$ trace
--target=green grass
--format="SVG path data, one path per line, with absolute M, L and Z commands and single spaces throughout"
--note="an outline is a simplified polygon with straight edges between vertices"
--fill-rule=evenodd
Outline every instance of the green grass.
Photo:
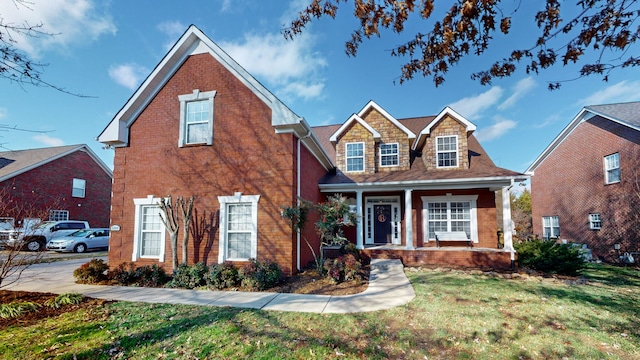
M 16 326 L 0 331 L 0 357 L 16 359 L 50 358 L 71 359 L 105 359 L 116 358 L 139 359 L 193 359 L 197 358 L 236 359 L 306 359 L 310 358 L 369 359 L 403 358 L 410 359 L 640 359 L 640 274 L 638 270 L 592 265 L 582 273 L 590 281 L 585 285 L 569 285 L 560 281 L 510 280 L 482 275 L 472 275 L 455 271 L 443 272 L 428 270 L 406 271 L 418 296 L 407 305 L 385 311 L 355 314 L 310 314 L 193 306 L 118 302 L 89 310 L 77 311 L 27 327 Z

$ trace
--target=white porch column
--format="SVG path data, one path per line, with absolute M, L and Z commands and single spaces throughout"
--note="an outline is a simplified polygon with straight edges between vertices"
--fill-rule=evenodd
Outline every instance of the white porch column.
M 362 194 L 362 190 L 357 190 L 356 193 L 356 237 L 357 235 L 356 241 L 356 245 L 357 249 L 364 249 L 364 238 L 363 213 Z
M 415 249 L 413 235 L 413 228 L 412 205 L 412 189 L 405 189 L 405 194 L 404 192 L 405 197 L 404 201 L 405 215 L 405 235 L 406 249 L 411 250 Z
M 506 186 L 502 188 L 502 196 L 503 218 L 503 229 L 504 249 L 514 252 L 513 241 L 512 236 L 513 228 L 511 216 L 510 201 L 510 186 Z

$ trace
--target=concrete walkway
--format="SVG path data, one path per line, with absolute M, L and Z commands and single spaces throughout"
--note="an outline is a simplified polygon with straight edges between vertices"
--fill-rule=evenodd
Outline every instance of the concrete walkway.
M 414 291 L 404 272 L 400 260 L 380 259 L 372 259 L 369 286 L 363 293 L 342 296 L 255 292 L 196 290 L 93 285 L 76 284 L 73 275 L 73 270 L 90 260 L 86 259 L 73 260 L 33 265 L 25 270 L 18 281 L 2 290 L 60 293 L 76 292 L 92 298 L 136 302 L 182 304 L 213 306 L 225 306 L 266 310 L 320 313 L 353 313 L 383 310 L 406 304 L 415 297 Z

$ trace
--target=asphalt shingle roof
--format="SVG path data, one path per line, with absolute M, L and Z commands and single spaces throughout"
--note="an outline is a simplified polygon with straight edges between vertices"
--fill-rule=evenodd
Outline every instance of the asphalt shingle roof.
M 619 121 L 635 127 L 640 127 L 640 102 L 630 102 L 626 103 L 622 103 L 598 105 L 584 107 L 587 109 L 605 116 Z

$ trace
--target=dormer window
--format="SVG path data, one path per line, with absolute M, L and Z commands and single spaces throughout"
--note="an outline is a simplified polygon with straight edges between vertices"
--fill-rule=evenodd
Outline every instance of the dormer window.
M 437 165 L 438 168 L 451 168 L 458 167 L 458 138 L 457 134 L 452 136 L 441 136 L 436 138 L 436 143 Z
M 393 143 L 389 144 L 380 144 L 380 166 L 384 167 L 389 166 L 395 166 L 399 165 L 398 143 Z
M 213 137 L 213 100 L 217 91 L 201 92 L 195 89 L 192 94 L 184 95 L 179 95 L 180 107 L 180 131 L 179 146 L 182 147 L 186 145 L 203 144 L 212 145 Z
M 346 143 L 346 172 L 360 172 L 364 171 L 364 142 L 357 142 L 355 143 Z

